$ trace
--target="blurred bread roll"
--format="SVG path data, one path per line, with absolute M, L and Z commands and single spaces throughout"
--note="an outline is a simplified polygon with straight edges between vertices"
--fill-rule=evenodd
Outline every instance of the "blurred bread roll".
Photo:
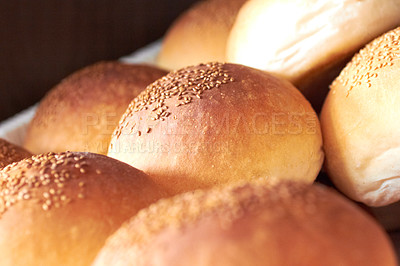
M 219 265 L 239 266 L 246 265 L 258 266 L 265 265 L 275 266 L 288 265 L 306 266 L 315 265 L 335 266 L 339 265 L 346 266 L 362 265 L 366 266 L 387 265 L 397 265 L 394 250 L 384 230 L 370 217 L 354 204 L 323 186 L 284 182 L 272 187 L 262 184 L 247 184 L 182 194 L 170 199 L 163 199 L 141 211 L 109 238 L 97 257 L 94 266 L 115 265 L 155 266 L 172 265 L 210 266 Z
M 400 111 L 399 107 L 400 97 L 400 27 L 379 37 L 370 43 L 357 54 L 341 73 L 332 85 L 321 114 L 321 118 L 326 156 L 326 170 L 337 187 L 351 198 L 371 206 L 383 206 L 400 200 L 400 147 Z
M 72 74 L 63 80 L 47 94 L 41 102 L 28 128 L 25 140 L 24 147 L 36 154 L 48 152 L 82 151 L 106 154 L 111 135 L 121 116 L 131 101 L 135 97 L 150 83 L 167 73 L 157 68 L 145 65 L 130 65 L 117 62 L 101 62 L 89 66 Z
M 0 168 L 2 168 L 14 162 L 16 162 L 28 157 L 32 157 L 32 154 L 23 148 L 17 145 L 15 145 L 5 140 L 0 138 Z
M 160 67 L 167 69 L 179 69 L 191 65 L 213 61 L 226 61 L 225 55 L 226 53 L 226 44 L 228 36 L 237 14 L 240 8 L 247 0 L 207 0 L 200 1 L 194 5 L 180 16 L 170 27 L 164 37 L 161 50 L 158 56 L 157 63 Z
M 328 90 L 329 85 L 351 57 L 355 53 L 368 42 L 387 31 L 400 25 L 400 0 L 366 0 L 362 1 L 352 0 L 327 1 L 323 0 L 313 0 L 309 1 L 297 0 L 251 0 L 245 4 L 238 14 L 227 43 L 227 60 L 234 63 L 238 63 L 269 71 L 286 78 L 298 87 L 315 108 L 319 109 Z
M 87 153 L 51 153 L 35 156 L 7 166 L 0 171 L 0 250 L 1 266 L 40 265 L 89 265 L 105 242 L 106 238 L 119 228 L 122 223 L 138 211 L 159 199 L 165 195 L 144 173 L 123 163 L 102 155 Z
M 323 161 L 322 140 L 318 118 L 310 104 L 293 85 L 286 81 L 259 70 L 240 65 L 217 63 L 208 63 L 181 69 L 170 73 L 147 87 L 145 91 L 132 101 L 113 134 L 108 155 L 131 165 L 149 174 L 154 181 L 172 193 L 180 193 L 185 191 L 260 177 L 279 180 L 289 178 L 312 183 L 316 177 Z

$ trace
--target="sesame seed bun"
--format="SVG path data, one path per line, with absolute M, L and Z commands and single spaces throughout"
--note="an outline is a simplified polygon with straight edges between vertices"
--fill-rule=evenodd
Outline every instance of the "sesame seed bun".
M 238 15 L 227 42 L 227 60 L 234 63 L 238 63 L 269 71 L 286 78 L 298 87 L 315 108 L 319 110 L 326 95 L 330 84 L 354 53 L 377 36 L 400 25 L 400 0 L 366 0 L 362 1 L 348 0 L 331 1 L 321 0 L 278 0 L 252 0 L 245 4 Z
M 172 72 L 148 86 L 130 105 L 113 134 L 108 155 L 131 165 L 150 175 L 153 180 L 172 193 L 178 193 L 200 188 L 262 177 L 273 179 L 285 179 L 289 176 L 296 180 L 303 180 L 310 183 L 316 178 L 323 160 L 322 140 L 318 118 L 311 106 L 296 88 L 286 81 L 259 70 L 235 64 L 209 63 L 186 68 Z
M 48 152 L 82 151 L 106 154 L 109 143 L 110 137 L 120 118 L 132 99 L 138 95 L 148 84 L 166 74 L 166 72 L 154 67 L 143 65 L 130 65 L 117 62 L 100 62 L 78 71 L 63 80 L 47 94 L 40 104 L 33 119 L 28 128 L 25 140 L 24 147 L 36 154 Z
M 395 254 L 387 235 L 372 219 L 355 205 L 327 188 L 317 185 L 306 185 L 302 183 L 281 183 L 272 187 L 261 184 L 246 184 L 235 187 L 231 186 L 204 191 L 191 192 L 168 199 L 164 199 L 139 212 L 136 217 L 127 222 L 114 234 L 110 237 L 96 259 L 93 265 L 133 265 L 138 266 L 187 265 L 198 266 L 227 265 L 231 266 L 248 265 L 260 266 L 265 265 L 277 266 L 284 265 L 323 265 L 330 266 L 344 265 L 382 266 L 397 265 Z
M 14 162 L 16 162 L 28 157 L 32 157 L 32 154 L 23 148 L 13 144 L 5 140 L 0 138 L 0 168 L 2 168 Z
M 105 242 L 106 238 L 119 228 L 122 223 L 143 208 L 166 195 L 157 186 L 152 183 L 144 173 L 123 163 L 102 155 L 87 153 L 68 153 L 52 153 L 35 156 L 7 166 L 0 171 L 0 251 L 1 265 L 89 265 Z
M 161 50 L 157 59 L 157 63 L 160 67 L 171 70 L 206 62 L 213 61 L 225 61 L 226 47 L 227 39 L 237 14 L 240 8 L 247 0 L 207 0 L 205 1 L 200 1 L 194 5 L 180 16 L 170 27 L 164 37 Z
M 399 163 L 400 157 L 400 111 L 399 107 L 400 99 L 400 27 L 375 39 L 357 54 L 341 73 L 331 86 L 331 90 L 323 107 L 321 118 L 324 140 L 324 147 L 327 155 L 326 162 L 326 170 L 337 187 L 354 200 L 363 202 L 371 206 L 383 206 L 400 200 L 400 167 Z

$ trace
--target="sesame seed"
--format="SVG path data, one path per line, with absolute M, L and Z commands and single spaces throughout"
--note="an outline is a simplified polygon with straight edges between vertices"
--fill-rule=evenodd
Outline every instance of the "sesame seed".
M 234 80 L 225 68 L 223 63 L 211 62 L 213 63 L 201 64 L 195 67 L 188 67 L 172 72 L 151 84 L 138 96 L 130 103 L 128 109 L 122 117 L 118 126 L 113 135 L 119 139 L 119 133 L 126 127 L 129 122 L 127 118 L 132 116 L 133 113 L 141 111 L 147 108 L 150 112 L 149 116 L 152 121 L 160 120 L 163 121 L 172 113 L 165 111 L 170 107 L 165 100 L 171 98 L 177 101 L 173 106 L 180 107 L 192 103 L 194 99 L 202 99 L 201 95 L 204 91 L 213 89 L 229 82 L 233 82 Z M 138 137 L 141 134 L 138 130 Z M 177 119 L 175 114 L 173 119 Z
M 400 28 L 397 28 L 377 38 L 368 44 L 353 57 L 351 61 L 343 70 L 337 79 L 332 83 L 332 87 L 335 87 L 339 81 L 348 91 L 348 95 L 354 89 L 364 87 L 371 88 L 373 85 L 373 80 L 376 79 L 381 71 L 394 65 L 393 61 L 400 58 L 400 48 L 398 44 L 400 40 Z M 352 86 L 351 84 L 356 84 L 356 86 Z
M 17 163 L 6 166 L 0 172 L 0 217 L 5 212 L 13 205 L 19 201 L 24 200 L 31 200 L 40 204 L 43 210 L 49 210 L 50 206 L 60 199 L 64 202 L 70 202 L 65 195 L 58 196 L 63 192 L 58 188 L 63 188 L 69 185 L 68 181 L 70 177 L 79 178 L 79 175 L 71 175 L 77 169 L 85 171 L 81 166 L 86 166 L 90 167 L 82 155 L 75 156 L 76 153 L 67 152 L 58 154 L 52 153 L 32 156 L 31 158 L 22 160 Z M 46 187 L 47 190 L 41 193 L 36 190 L 40 187 Z M 28 171 L 22 169 L 29 169 Z M 47 187 L 51 185 L 53 187 Z

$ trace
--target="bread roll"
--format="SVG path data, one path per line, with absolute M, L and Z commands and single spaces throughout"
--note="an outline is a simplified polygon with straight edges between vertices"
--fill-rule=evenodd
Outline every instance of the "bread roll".
M 0 138 L 0 168 L 2 168 L 14 162 L 16 162 L 28 157 L 32 156 L 32 154 L 23 148 L 13 144 L 5 140 Z
M 132 99 L 138 95 L 146 86 L 167 73 L 159 69 L 144 65 L 131 65 L 114 62 L 101 62 L 73 73 L 49 92 L 41 102 L 28 128 L 24 145 L 27 149 L 36 154 L 48 152 L 82 151 L 106 154 L 111 135 L 120 118 Z
M 0 250 L 1 266 L 36 265 L 89 265 L 105 242 L 106 238 L 119 228 L 122 223 L 142 208 L 166 195 L 157 186 L 152 183 L 144 173 L 123 163 L 102 155 L 86 153 L 74 153 L 68 152 L 64 153 L 38 155 L 7 166 L 0 171 Z
M 329 266 L 380 265 L 397 265 L 395 254 L 387 235 L 370 217 L 349 201 L 323 186 L 298 183 L 282 183 L 270 188 L 264 184 L 247 184 L 235 187 L 230 186 L 213 190 L 191 192 L 168 199 L 161 200 L 140 212 L 108 239 L 95 261 L 94 266 L 109 265 L 161 266 L 166 265 L 181 266 L 185 265 L 198 266 L 236 266 L 249 265 L 256 266 L 267 265 L 271 266 L 292 265 L 302 266 L 319 265 Z
M 323 0 L 312 0 L 308 1 L 300 0 L 251 0 L 243 6 L 233 27 L 227 43 L 227 60 L 234 63 L 238 63 L 272 72 L 290 80 L 294 85 L 298 87 L 315 108 L 319 109 L 328 90 L 329 84 L 339 73 L 351 56 L 367 43 L 381 34 L 400 25 L 400 0 L 366 0 L 362 1 L 350 0 L 327 1 Z
M 113 134 L 108 155 L 131 165 L 150 175 L 154 181 L 172 193 L 176 193 L 243 180 L 251 180 L 257 177 L 267 177 L 271 179 L 285 179 L 289 177 L 296 180 L 303 180 L 310 183 L 316 178 L 323 160 L 322 141 L 318 118 L 308 102 L 295 87 L 288 82 L 256 69 L 234 64 L 210 63 L 186 68 L 172 72 L 152 84 L 131 103 Z
M 200 1 L 194 5 L 180 16 L 170 27 L 163 40 L 162 47 L 157 59 L 157 64 L 163 68 L 168 69 L 179 69 L 190 65 L 194 65 L 211 61 L 225 61 L 226 47 L 227 39 L 237 14 L 240 8 L 247 0 L 207 0 Z
M 398 201 L 400 197 L 400 163 L 400 111 L 399 107 L 400 97 L 400 27 L 387 33 L 370 43 L 355 56 L 331 86 L 331 90 L 323 107 L 321 115 L 325 151 L 327 155 L 326 162 L 326 170 L 337 187 L 354 200 L 362 202 L 371 206 L 383 206 Z

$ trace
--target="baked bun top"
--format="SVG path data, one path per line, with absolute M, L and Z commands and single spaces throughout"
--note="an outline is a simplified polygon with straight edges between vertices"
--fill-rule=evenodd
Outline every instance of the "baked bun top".
M 103 245 L 106 239 L 110 235 L 126 220 L 136 213 L 140 209 L 148 206 L 165 195 L 157 186 L 152 183 L 144 173 L 123 163 L 102 155 L 87 153 L 77 153 L 67 152 L 37 155 L 7 166 L 0 171 L 0 256 L 2 265 L 87 265 L 92 262 L 98 251 Z
M 121 116 L 133 98 L 137 95 L 149 84 L 167 73 L 155 67 L 144 65 L 131 65 L 118 62 L 99 62 L 74 73 L 63 80 L 47 94 L 40 104 L 33 119 L 28 128 L 24 145 L 27 149 L 36 154 L 48 152 L 82 151 L 106 154 L 109 143 L 110 137 Z
M 346 67 L 332 85 L 321 114 L 321 121 L 323 128 L 325 150 L 327 154 L 326 167 L 329 175 L 337 187 L 354 200 L 360 201 L 371 206 L 383 206 L 400 200 L 400 196 L 398 192 L 400 188 L 400 168 L 397 163 L 400 158 L 400 124 L 399 120 L 400 112 L 398 107 L 400 100 L 400 27 L 374 40 L 358 53 Z
M 290 178 L 312 182 L 316 178 L 323 160 L 322 141 L 318 117 L 308 102 L 295 87 L 286 81 L 259 70 L 240 65 L 217 63 L 209 63 L 189 67 L 170 73 L 147 87 L 130 105 L 113 134 L 108 155 L 132 165 L 150 175 L 154 181 L 173 193 L 178 193 L 199 188 L 205 188 L 244 179 L 251 180 L 258 177 L 267 177 L 271 179 Z
M 266 261 L 270 265 L 397 265 L 394 252 L 386 234 L 373 220 L 352 203 L 331 190 L 319 185 L 307 185 L 303 183 L 283 182 L 271 187 L 262 182 L 215 188 L 211 190 L 190 192 L 171 198 L 161 200 L 140 212 L 110 237 L 96 259 L 94 265 L 227 265 L 265 265 Z

